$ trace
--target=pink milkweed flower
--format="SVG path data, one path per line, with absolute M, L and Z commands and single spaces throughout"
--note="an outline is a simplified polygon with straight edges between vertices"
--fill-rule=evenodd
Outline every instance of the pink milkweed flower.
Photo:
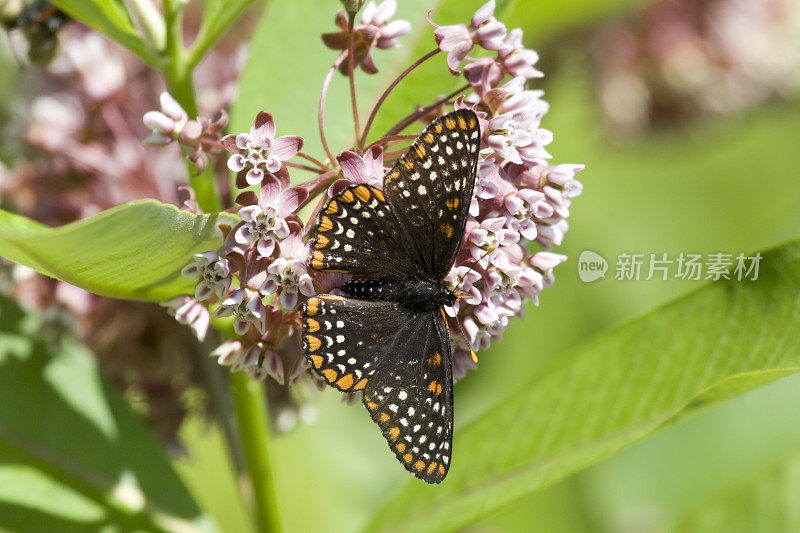
M 235 230 L 234 239 L 238 244 L 243 245 L 255 242 L 260 257 L 268 257 L 274 252 L 276 243 L 290 235 L 292 227 L 299 226 L 293 214 L 308 195 L 308 191 L 299 187 L 282 189 L 281 185 L 275 178 L 269 178 L 264 180 L 259 192 L 256 204 L 243 206 L 239 211 L 239 215 L 244 222 Z M 255 194 L 245 196 L 251 200 L 255 198 Z
M 501 268 L 505 267 L 509 261 L 503 250 L 503 246 L 509 246 L 519 241 L 519 235 L 516 231 L 506 228 L 506 219 L 502 216 L 483 219 L 478 226 L 473 220 L 472 226 L 467 239 L 470 244 L 469 251 L 473 258 L 485 269 L 489 263 Z
M 210 323 L 210 314 L 207 308 L 203 304 L 187 295 L 181 295 L 160 304 L 167 309 L 167 312 L 171 315 L 181 324 L 189 326 L 201 342 L 205 339 Z
M 438 26 L 428 17 L 429 23 L 435 27 L 434 36 L 440 50 L 447 52 L 447 65 L 452 74 L 456 75 L 460 74 L 458 67 L 476 44 L 487 50 L 496 51 L 505 45 L 504 40 L 506 36 L 506 26 L 494 18 L 495 0 L 490 0 L 476 11 L 472 18 L 469 28 L 463 24 L 458 24 L 446 26 Z
M 222 298 L 227 294 L 232 281 L 231 272 L 231 266 L 228 259 L 220 259 L 218 252 L 205 252 L 194 255 L 195 262 L 183 268 L 182 275 L 188 278 L 195 279 L 199 279 L 195 289 L 195 297 L 201 301 L 208 299 L 213 293 L 218 298 Z
M 188 114 L 182 107 L 167 91 L 161 93 L 160 98 L 161 111 L 149 111 L 145 113 L 142 120 L 145 126 L 153 133 L 142 142 L 146 145 L 163 145 L 168 144 L 174 140 L 174 138 L 181 134 L 184 130 L 193 131 L 200 127 L 199 123 L 188 118 Z
M 348 186 L 360 184 L 367 184 L 378 188 L 382 187 L 385 170 L 383 164 L 383 148 L 376 145 L 367 150 L 363 157 L 351 151 L 342 151 L 336 158 L 340 166 L 343 177 L 335 181 L 328 189 L 328 196 L 332 198 L 340 193 Z
M 396 0 L 386 0 L 378 4 L 371 0 L 363 9 L 360 18 L 361 23 L 354 25 L 353 47 L 354 55 L 354 65 L 361 67 L 364 72 L 375 75 L 378 71 L 372 55 L 374 48 L 385 49 L 395 48 L 399 46 L 398 38 L 410 32 L 412 27 L 408 21 L 402 20 L 388 21 L 395 13 L 397 6 Z M 345 10 L 340 10 L 336 16 L 335 21 L 340 30 L 339 32 L 322 34 L 322 39 L 325 45 L 329 48 L 337 50 L 348 50 L 350 36 L 348 26 L 348 17 Z M 343 74 L 347 74 L 348 61 L 343 61 L 339 68 Z
M 567 260 L 567 256 L 550 252 L 539 252 L 530 257 L 530 265 L 542 274 L 543 278 L 543 287 L 549 287 L 554 281 L 553 269 L 560 264 Z
M 527 79 L 543 77 L 543 73 L 532 66 L 538 62 L 539 56 L 535 51 L 525 48 L 522 43 L 523 35 L 523 31 L 519 28 L 515 28 L 508 33 L 504 38 L 502 47 L 499 50 L 499 56 L 506 71 L 513 76 L 521 76 Z
M 450 288 L 459 297 L 452 306 L 445 306 L 446 313 L 451 317 L 456 317 L 462 306 L 462 302 L 469 305 L 476 305 L 480 303 L 482 299 L 482 295 L 480 290 L 474 285 L 481 280 L 480 274 L 473 269 L 463 265 L 453 267 L 444 279 L 450 284 Z
M 251 128 L 249 133 L 232 134 L 224 136 L 221 140 L 224 147 L 232 154 L 227 161 L 228 168 L 232 171 L 238 173 L 246 170 L 245 180 L 250 185 L 257 185 L 263 181 L 266 173 L 275 174 L 283 167 L 283 161 L 287 160 L 296 155 L 301 149 L 304 142 L 300 136 L 288 135 L 275 137 L 276 129 L 272 115 L 261 111 L 257 116 Z
M 302 237 L 298 235 L 293 235 L 280 243 L 280 256 L 272 261 L 267 268 L 267 277 L 260 289 L 261 293 L 266 295 L 279 293 L 279 301 L 286 310 L 294 309 L 298 302 L 298 292 L 307 297 L 315 295 L 313 280 L 308 273 L 307 263 L 308 253 L 308 245 L 302 241 Z
M 216 318 L 234 315 L 234 331 L 239 335 L 244 335 L 250 330 L 251 326 L 255 326 L 259 333 L 264 334 L 266 326 L 266 310 L 258 294 L 251 294 L 243 289 L 238 289 L 230 294 L 220 305 L 214 313 Z
M 517 192 L 506 196 L 504 200 L 504 205 L 509 214 L 508 221 L 508 227 L 516 231 L 524 238 L 531 241 L 537 238 L 537 220 L 547 219 L 553 215 L 553 208 L 546 200 L 545 193 L 531 189 L 522 189 Z
M 222 366 L 232 366 L 238 363 L 244 355 L 244 346 L 242 342 L 238 340 L 229 340 L 224 342 L 212 351 L 209 355 L 217 358 L 217 363 Z
M 552 141 L 552 135 L 549 131 L 540 129 L 539 124 L 541 116 L 536 109 L 527 108 L 497 115 L 489 121 L 487 139 L 488 146 L 503 160 L 518 164 L 523 164 L 523 156 L 526 161 L 550 156 L 542 147 Z

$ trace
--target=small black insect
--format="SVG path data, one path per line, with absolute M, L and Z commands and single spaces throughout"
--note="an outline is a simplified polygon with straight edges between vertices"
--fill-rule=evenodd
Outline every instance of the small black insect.
M 304 306 L 303 347 L 313 369 L 334 387 L 344 392 L 363 391 L 363 402 L 401 463 L 417 477 L 431 484 L 443 481 L 450 466 L 453 423 L 453 405 L 451 343 L 442 306 L 453 304 L 457 297 L 443 280 L 454 263 L 463 235 L 475 181 L 481 130 L 475 112 L 460 109 L 438 119 L 425 129 L 384 178 L 383 189 L 362 185 L 351 186 L 325 204 L 313 229 L 311 266 L 316 270 L 344 272 L 363 278 L 346 282 L 341 288 L 346 297 L 326 295 L 310 298 Z

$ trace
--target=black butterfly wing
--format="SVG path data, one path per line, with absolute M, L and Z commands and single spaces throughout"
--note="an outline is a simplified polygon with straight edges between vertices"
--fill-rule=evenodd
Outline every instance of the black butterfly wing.
M 453 425 L 453 407 L 451 349 L 446 323 L 440 310 L 414 314 L 408 336 L 401 337 L 377 363 L 378 367 L 364 389 L 363 402 L 401 464 L 417 477 L 428 483 L 440 483 L 446 476 L 450 466 Z
M 429 483 L 441 483 L 449 470 L 453 421 L 451 353 L 446 323 L 440 311 L 414 313 L 393 302 L 359 300 L 330 295 L 309 298 L 304 308 L 303 340 L 305 352 L 313 370 L 334 387 L 345 392 L 364 390 L 363 402 L 401 463 L 416 476 Z
M 411 326 L 409 319 L 410 313 L 397 304 L 392 302 L 359 300 L 332 295 L 319 295 L 308 300 L 304 306 L 303 333 L 304 350 L 313 370 L 334 387 L 345 392 L 361 391 L 365 388 L 377 367 L 377 362 L 400 333 L 407 334 L 406 330 Z
M 392 211 L 408 240 L 412 241 L 417 260 L 427 273 L 441 280 L 449 271 L 454 261 L 462 239 L 475 183 L 480 142 L 480 127 L 474 111 L 463 109 L 448 114 L 438 119 L 425 129 L 408 150 L 385 176 L 383 191 Z
M 313 237 L 310 241 L 311 258 L 310 265 L 317 270 L 342 272 L 378 279 L 404 280 L 416 277 L 420 271 L 415 258 L 410 251 L 411 245 L 403 239 L 403 233 L 391 211 L 381 190 L 367 185 L 356 185 L 347 188 L 326 203 L 321 210 L 312 232 Z

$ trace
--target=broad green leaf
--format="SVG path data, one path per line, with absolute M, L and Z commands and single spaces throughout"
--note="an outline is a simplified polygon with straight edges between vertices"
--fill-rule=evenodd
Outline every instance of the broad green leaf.
M 214 527 L 201 513 L 173 471 L 161 446 L 131 411 L 118 393 L 101 379 L 93 359 L 83 346 L 70 336 L 57 334 L 37 317 L 6 297 L 0 297 L 0 463 L 0 530 L 77 532 L 108 531 L 211 531 Z
M 201 61 L 208 51 L 222 36 L 225 32 L 255 0 L 205 0 L 203 17 L 200 29 L 188 52 L 190 59 L 190 63 L 195 64 Z
M 156 67 L 160 59 L 158 53 L 149 46 L 134 26 L 127 10 L 121 0 L 53 0 L 53 3 L 71 17 L 100 32 L 127 48 L 149 64 Z
M 722 497 L 707 502 L 699 507 L 671 531 L 675 533 L 792 533 L 800 530 L 800 454 L 795 454 Z
M 800 340 L 795 333 L 800 325 L 800 243 L 793 243 L 764 255 L 758 280 L 717 282 L 598 338 L 579 349 L 571 360 L 521 391 L 513 394 L 455 435 L 453 465 L 447 479 L 440 487 L 430 487 L 410 481 L 371 522 L 369 531 L 449 531 L 464 526 L 607 455 L 704 406 L 745 392 L 800 369 Z
M 191 261 L 193 254 L 218 249 L 223 239 L 217 225 L 221 223 L 236 224 L 235 216 L 222 213 L 198 216 L 154 200 L 142 200 L 120 205 L 87 219 L 56 228 L 49 228 L 26 218 L 0 210 L 0 255 L 34 269 L 43 274 L 65 281 L 96 294 L 131 300 L 162 301 L 182 293 L 192 293 L 194 283 L 180 275 L 180 270 Z

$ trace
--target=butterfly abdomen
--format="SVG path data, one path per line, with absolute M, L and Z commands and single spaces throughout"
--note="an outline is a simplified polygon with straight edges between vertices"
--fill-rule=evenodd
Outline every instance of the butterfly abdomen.
M 408 309 L 415 311 L 429 311 L 445 305 L 452 305 L 456 298 L 446 285 L 440 282 L 419 280 L 400 282 L 381 280 L 367 280 L 350 280 L 342 286 L 343 293 L 348 297 L 366 300 L 396 301 Z
M 341 288 L 344 294 L 349 297 L 364 300 L 399 301 L 404 284 L 396 282 L 370 279 L 362 280 L 357 279 L 345 282 Z

